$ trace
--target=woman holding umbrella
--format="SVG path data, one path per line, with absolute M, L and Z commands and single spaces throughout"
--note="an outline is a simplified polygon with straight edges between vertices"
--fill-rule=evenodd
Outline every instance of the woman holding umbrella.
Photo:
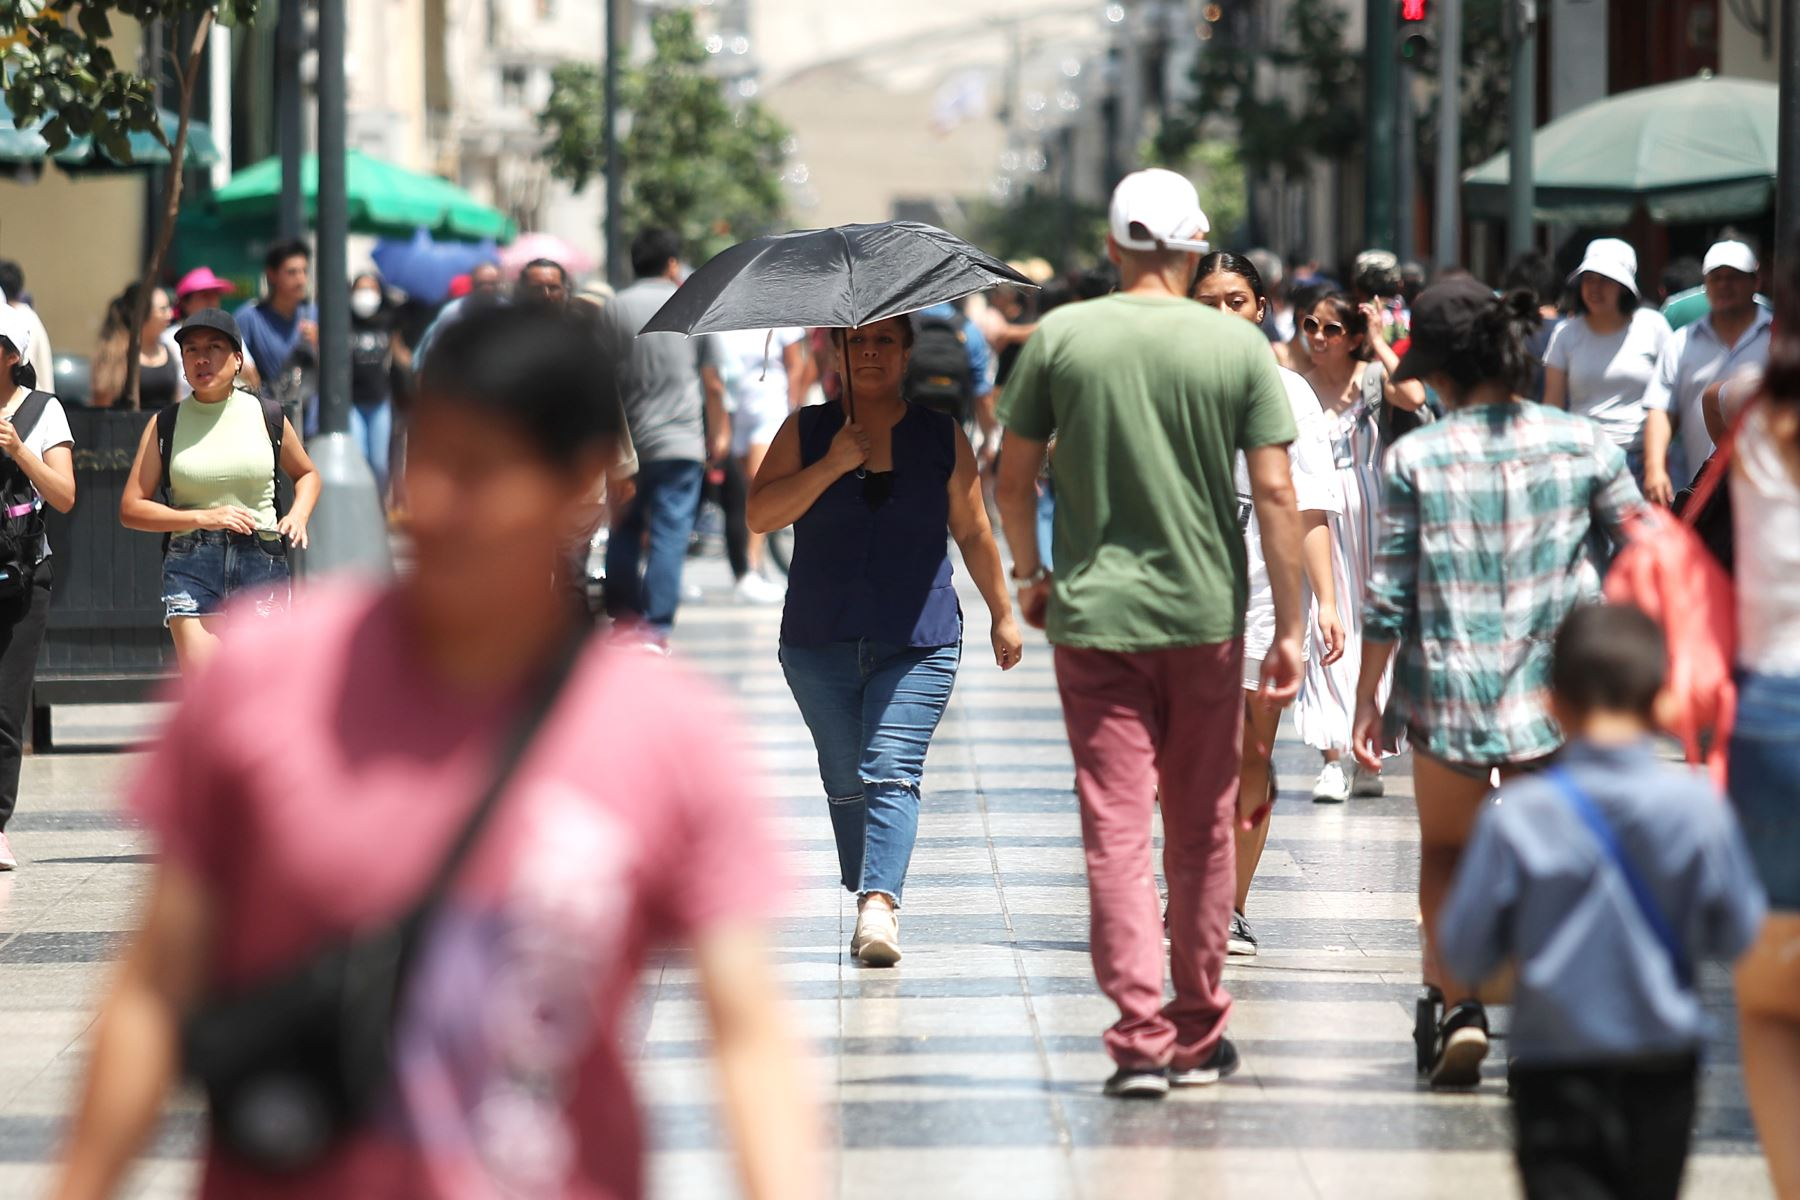
M 964 622 L 953 581 L 945 531 L 958 542 L 966 567 L 989 608 L 994 659 L 1003 671 L 1019 664 L 1022 646 L 999 553 L 982 500 L 973 449 L 953 418 L 906 402 L 901 393 L 913 336 L 910 321 L 902 315 L 834 332 L 833 342 L 846 384 L 841 402 L 799 409 L 780 427 L 749 493 L 748 524 L 757 533 L 795 526 L 795 541 L 781 635 L 781 659 L 787 679 L 815 741 L 845 886 L 860 902 L 851 953 L 867 966 L 891 966 L 900 960 L 897 915 L 918 826 L 922 772 L 930 739 L 947 705 L 960 658 Z

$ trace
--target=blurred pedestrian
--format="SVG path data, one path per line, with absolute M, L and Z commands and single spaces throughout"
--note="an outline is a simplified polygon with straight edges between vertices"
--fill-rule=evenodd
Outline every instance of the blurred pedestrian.
M 674 333 L 637 333 L 676 291 L 680 273 L 680 240 L 670 231 L 652 228 L 639 231 L 630 248 L 636 282 L 622 290 L 597 316 L 602 347 L 620 363 L 620 388 L 628 429 L 638 457 L 635 496 L 614 518 L 606 555 L 606 608 L 615 621 L 635 624 L 649 647 L 664 648 L 681 599 L 683 571 L 707 464 L 722 463 L 730 452 L 732 431 L 725 409 L 721 350 L 712 336 L 689 338 Z
M 485 307 L 509 302 L 500 268 L 496 262 L 485 262 L 474 266 L 467 278 L 467 289 L 460 295 L 454 295 L 440 310 L 421 335 L 413 350 L 413 368 L 415 372 L 423 372 L 430 351 L 440 334 L 467 314 Z
M 989 609 L 991 646 L 997 666 L 1007 671 L 1020 662 L 1022 646 L 969 440 L 949 415 L 903 398 L 913 326 L 903 315 L 838 333 L 837 365 L 853 382 L 856 420 L 841 403 L 801 408 L 782 425 L 751 487 L 749 527 L 764 534 L 793 524 L 795 540 L 779 647 L 784 674 L 815 744 L 845 888 L 857 897 L 858 915 L 850 952 L 867 967 L 890 967 L 901 959 L 898 917 L 917 832 L 926 753 L 949 699 L 960 661 L 965 628 L 945 539 L 947 530 Z
M 1357 256 L 1352 274 L 1352 291 L 1358 306 L 1372 306 L 1375 312 L 1370 329 L 1389 344 L 1398 343 L 1407 337 L 1409 317 L 1404 294 L 1405 282 L 1398 256 L 1387 250 L 1367 250 Z
M 951 415 L 972 437 L 983 413 L 991 413 L 993 401 L 993 352 L 987 339 L 959 301 L 933 305 L 911 314 L 914 333 L 905 388 L 907 401 Z
M 173 325 L 177 326 L 193 313 L 223 306 L 224 298 L 234 293 L 236 288 L 232 282 L 217 275 L 210 267 L 200 266 L 188 271 L 176 284 L 175 292 L 177 315 Z
M 1272 344 L 1282 344 L 1295 336 L 1296 315 L 1291 300 L 1291 289 L 1281 257 L 1269 249 L 1254 248 L 1245 252 L 1244 256 L 1255 268 L 1264 284 L 1267 300 L 1262 328 Z
M 1756 286 L 1760 265 L 1753 250 L 1743 242 L 1723 241 L 1711 246 L 1704 261 L 1704 284 L 1710 307 L 1708 315 L 1670 336 L 1654 367 L 1643 402 L 1648 412 L 1645 430 L 1645 492 L 1653 503 L 1672 504 L 1676 493 L 1687 487 L 1713 452 L 1714 445 L 1705 423 L 1702 400 L 1709 385 L 1760 369 L 1768 358 L 1773 316 L 1756 302 Z
M 364 454 L 375 477 L 378 495 L 387 503 L 393 451 L 396 374 L 405 371 L 411 355 L 401 338 L 379 276 L 371 271 L 358 274 L 351 283 L 351 394 L 350 435 Z
M 49 334 L 30 300 L 23 268 L 15 259 L 0 259 L 0 303 L 11 308 L 31 333 L 32 347 L 29 361 L 41 384 L 47 388 L 54 388 L 54 354 Z
M 1563 287 L 1548 256 L 1534 248 L 1517 257 L 1508 269 L 1502 284 L 1503 292 L 1528 291 L 1537 299 L 1541 324 L 1528 340 L 1527 350 L 1533 361 L 1530 391 L 1524 394 L 1536 402 L 1544 402 L 1546 379 L 1545 361 L 1551 340 L 1564 320 L 1559 307 Z
M 135 346 L 139 367 L 136 409 L 157 410 L 175 403 L 186 390 L 178 351 L 171 351 L 165 337 L 173 312 L 168 295 L 162 288 L 154 288 Z M 133 351 L 131 328 L 141 285 L 133 283 L 109 303 L 91 363 L 92 403 L 95 408 L 132 407 L 131 398 L 123 395 L 129 356 Z
M 290 586 L 289 547 L 306 548 L 308 523 L 322 486 L 319 476 L 293 426 L 275 402 L 236 387 L 245 345 L 232 316 L 216 309 L 193 314 L 178 333 L 191 394 L 146 426 L 123 489 L 119 517 L 127 529 L 166 534 L 163 569 L 164 617 L 183 672 L 192 675 L 216 652 L 226 606 L 239 603 L 265 618 L 287 610 Z M 293 483 L 294 503 L 286 513 L 278 512 L 277 474 L 286 474 Z
M 757 478 L 766 455 L 790 413 L 803 406 L 805 329 L 793 328 L 735 331 L 717 335 L 730 412 L 732 443 L 730 459 L 724 466 L 723 507 L 726 526 L 726 542 L 738 601 L 749 604 L 774 604 L 782 601 L 784 588 L 768 576 L 765 536 L 747 526 L 747 499 L 750 483 Z
M 45 634 L 52 589 L 51 549 L 43 531 L 42 509 L 47 505 L 65 514 L 73 509 L 76 498 L 72 432 L 60 401 L 39 387 L 31 359 L 33 328 L 18 310 L 0 302 L 0 430 L 0 570 L 0 872 L 15 869 L 18 863 L 5 831 L 18 800 L 24 734 L 40 648 Z
M 1670 338 L 1668 323 L 1659 312 L 1641 304 L 1636 276 L 1637 254 L 1627 242 L 1609 238 L 1593 240 L 1569 281 L 1574 293 L 1571 315 L 1554 332 L 1546 349 L 1544 403 L 1593 419 L 1625 454 L 1634 478 L 1642 488 L 1646 480 L 1646 396 L 1659 357 Z
M 1776 336 L 1771 345 L 1760 391 L 1755 388 L 1735 443 L 1730 482 L 1734 535 L 1739 677 L 1736 719 L 1730 742 L 1728 787 L 1772 911 L 1754 948 L 1737 969 L 1736 986 L 1744 1080 L 1777 1196 L 1800 1196 L 1800 1139 L 1794 1136 L 1795 1115 L 1800 1112 L 1800 245 L 1781 265 Z
M 318 343 L 317 311 L 309 300 L 311 252 L 303 240 L 281 240 L 270 247 L 264 260 L 267 295 L 239 306 L 234 316 L 241 333 L 243 355 L 254 364 L 261 394 L 276 401 L 309 434 L 316 432 Z
M 1296 726 L 1304 742 L 1322 753 L 1323 765 L 1310 793 L 1317 803 L 1342 803 L 1351 796 L 1380 796 L 1385 788 L 1379 770 L 1343 761 L 1350 748 L 1363 620 L 1362 602 L 1382 515 L 1381 463 L 1401 428 L 1396 412 L 1411 418 L 1425 407 L 1425 388 L 1417 381 L 1395 379 L 1399 361 L 1382 333 L 1382 315 L 1372 301 L 1356 307 L 1341 293 L 1327 292 L 1315 302 L 1301 322 L 1311 366 L 1305 377 L 1323 410 L 1343 508 L 1331 516 L 1334 582 L 1340 621 L 1347 637 L 1344 656 L 1329 663 L 1321 655 L 1308 661 L 1296 711 Z M 1399 741 L 1388 748 L 1398 753 Z
M 1516 966 L 1507 1078 L 1515 1119 L 1517 1160 L 1527 1196 L 1587 1196 L 1676 1200 L 1696 1116 L 1699 1059 L 1709 1027 L 1694 972 L 1702 959 L 1737 960 L 1754 942 L 1765 910 L 1742 833 L 1704 775 L 1658 760 L 1656 707 L 1666 679 L 1666 649 L 1657 625 L 1635 607 L 1586 606 L 1571 613 L 1557 637 L 1551 667 L 1551 711 L 1569 740 L 1553 769 L 1509 782 L 1481 810 L 1435 929 L 1442 958 L 1464 978 L 1483 981 L 1508 962 Z
M 1244 956 L 1257 954 L 1258 942 L 1246 915 L 1249 889 L 1269 833 L 1278 784 L 1272 761 L 1282 708 L 1260 703 L 1261 665 L 1273 647 L 1277 627 L 1274 594 L 1263 554 L 1246 456 L 1238 454 L 1235 469 L 1239 525 L 1243 529 L 1248 579 L 1243 658 L 1244 724 L 1239 790 L 1239 822 L 1236 834 L 1236 892 L 1227 953 Z M 1342 510 L 1341 492 L 1318 399 L 1301 375 L 1278 368 L 1299 436 L 1288 446 L 1289 465 L 1303 532 L 1303 564 L 1312 595 L 1302 649 L 1304 660 L 1319 655 L 1329 664 L 1342 657 L 1345 647 L 1333 575 L 1330 515 Z M 1200 259 L 1192 294 L 1201 304 L 1264 326 L 1268 301 L 1260 275 L 1247 256 L 1215 251 Z M 1314 620 L 1321 631 L 1316 644 L 1310 634 Z
M 1296 286 L 1290 292 L 1291 310 L 1289 315 L 1292 331 L 1286 340 L 1274 344 L 1278 365 L 1304 376 L 1312 369 L 1307 335 L 1302 325 L 1304 316 L 1311 313 L 1320 299 L 1337 291 L 1329 283 L 1315 282 Z
M 194 680 L 134 788 L 133 802 L 160 844 L 146 917 L 104 1004 L 56 1200 L 88 1200 L 113 1194 L 176 1078 L 182 1021 L 201 1021 L 217 999 L 268 987 L 355 939 L 405 928 L 437 870 L 451 867 L 442 897 L 403 938 L 397 1007 L 342 1009 L 392 1035 L 379 1090 L 324 1152 L 284 1172 L 258 1168 L 215 1138 L 206 1152 L 202 1193 L 235 1197 L 642 1196 L 645 1191 L 644 1117 L 632 1092 L 625 1028 L 645 961 L 675 944 L 689 945 L 744 1194 L 754 1200 L 813 1200 L 823 1194 L 802 1050 L 791 1035 L 765 936 L 782 875 L 759 777 L 739 752 L 745 740 L 713 691 L 671 665 L 596 639 L 578 642 L 580 626 L 550 584 L 569 526 L 615 457 L 620 421 L 610 368 L 568 316 L 512 310 L 472 313 L 442 345 L 420 384 L 410 460 L 414 567 L 395 584 L 323 587 L 290 621 L 248 627 Z M 253 1113 L 215 1107 L 213 1125 L 275 1136 L 297 1132 L 292 1121 L 256 1126 Z M 448 849 L 462 835 L 474 838 L 464 864 Z
M 1673 330 L 1677 330 L 1705 316 L 1709 310 L 1704 291 L 1704 273 L 1701 259 L 1689 254 L 1669 260 L 1660 275 L 1659 288 L 1660 295 L 1659 308 Z
M 1238 824 L 1246 576 L 1234 478 L 1235 456 L 1245 452 L 1277 623 L 1260 678 L 1262 704 L 1279 708 L 1298 688 L 1302 640 L 1301 533 L 1286 449 L 1296 436 L 1295 421 L 1266 340 L 1253 325 L 1187 299 L 1209 227 L 1192 183 L 1171 171 L 1152 169 L 1129 174 L 1114 191 L 1109 212 L 1108 256 L 1120 266 L 1121 292 L 1059 309 L 1041 322 L 1012 374 L 1001 415 L 1008 443 L 1000 464 L 1000 503 L 1025 619 L 1047 627 L 1077 778 L 1090 897 L 1091 950 L 1098 983 L 1121 1014 L 1103 1040 L 1117 1068 L 1104 1087 L 1109 1096 L 1153 1098 L 1176 1086 L 1209 1084 L 1237 1070 L 1239 1056 L 1225 1033 L 1231 1002 L 1221 980 L 1234 901 L 1234 827 Z M 1056 575 L 1043 569 L 1036 528 L 1036 481 L 1052 433 L 1057 437 Z M 1168 951 L 1152 862 L 1152 824 L 1161 796 Z M 1165 959 L 1176 997 L 1165 1003 Z
M 1473 278 L 1456 278 L 1426 289 L 1416 306 L 1412 345 L 1396 376 L 1428 383 L 1451 408 L 1448 416 L 1395 442 L 1384 461 L 1385 498 L 1376 553 L 1365 596 L 1353 739 L 1358 761 L 1371 771 L 1403 732 L 1413 748 L 1413 784 L 1420 825 L 1419 901 L 1424 923 L 1423 975 L 1445 1013 L 1438 1027 L 1430 1077 L 1435 1086 L 1475 1084 L 1488 1044 L 1487 1019 L 1473 980 L 1452 974 L 1435 945 L 1439 910 L 1495 771 L 1505 778 L 1536 767 L 1559 748 L 1564 736 L 1543 701 L 1550 682 L 1550 646 L 1569 611 L 1599 597 L 1601 577 L 1595 554 L 1595 529 L 1622 540 L 1625 522 L 1643 506 L 1621 450 L 1595 422 L 1517 399 L 1529 382 L 1528 338 L 1540 320 L 1536 295 L 1520 291 L 1501 298 Z

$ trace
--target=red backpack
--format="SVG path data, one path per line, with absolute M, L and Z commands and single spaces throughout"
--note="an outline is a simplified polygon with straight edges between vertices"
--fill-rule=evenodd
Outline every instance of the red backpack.
M 1607 577 L 1604 593 L 1610 602 L 1635 604 L 1662 627 L 1668 650 L 1668 690 L 1674 702 L 1668 732 L 1681 740 L 1689 763 L 1706 763 L 1721 790 L 1726 782 L 1727 748 L 1736 710 L 1737 609 L 1733 581 L 1691 525 L 1719 487 L 1725 486 L 1739 431 L 1753 405 L 1740 415 L 1697 481 L 1683 518 L 1653 507 L 1632 520 L 1628 536 Z

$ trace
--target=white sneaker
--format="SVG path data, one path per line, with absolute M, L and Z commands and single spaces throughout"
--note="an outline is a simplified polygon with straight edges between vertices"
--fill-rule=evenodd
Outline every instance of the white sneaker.
M 1377 798 L 1385 795 L 1385 786 L 1382 773 L 1378 771 L 1370 771 L 1359 763 L 1353 768 L 1350 793 L 1353 797 L 1364 798 Z
M 1332 761 L 1325 764 L 1316 781 L 1312 793 L 1313 800 L 1317 803 L 1343 803 L 1349 798 L 1350 786 L 1341 762 Z
M 852 954 L 864 965 L 870 967 L 893 967 L 902 957 L 898 941 L 897 914 L 883 903 L 869 903 L 861 907 L 852 941 Z
M 763 606 L 781 604 L 785 599 L 785 589 L 778 584 L 755 572 L 751 572 L 738 580 L 734 592 L 736 600 L 743 604 Z
M 8 871 L 16 869 L 18 864 L 9 842 L 5 834 L 0 831 L 0 871 Z

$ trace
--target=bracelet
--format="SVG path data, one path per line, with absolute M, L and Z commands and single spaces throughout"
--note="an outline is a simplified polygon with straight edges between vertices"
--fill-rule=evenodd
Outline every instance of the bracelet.
M 1027 576 L 1018 575 L 1016 565 L 1009 573 L 1013 581 L 1020 587 L 1029 587 L 1041 582 L 1047 578 L 1049 574 L 1048 570 L 1041 564 Z

